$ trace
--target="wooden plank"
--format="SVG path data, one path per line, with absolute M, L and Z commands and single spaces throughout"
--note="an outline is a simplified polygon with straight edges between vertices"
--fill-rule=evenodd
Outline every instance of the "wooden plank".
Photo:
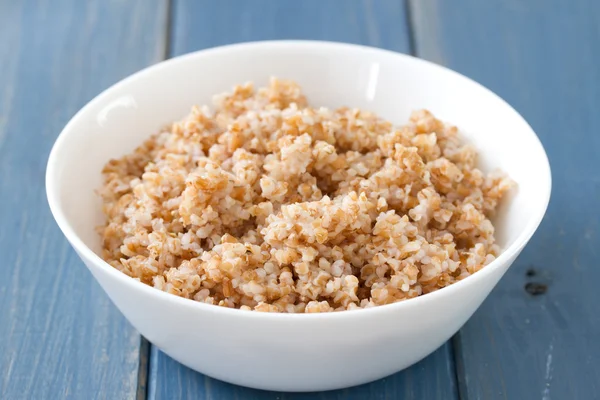
M 600 159 L 597 154 L 600 144 L 600 112 L 600 68 L 599 26 L 600 3 L 593 0 L 572 2 L 556 0 L 511 1 L 501 0 L 415 1 L 411 2 L 417 54 L 449 66 L 479 81 L 498 93 L 519 110 L 538 133 L 548 153 L 553 171 L 553 193 L 548 213 L 536 235 L 490 297 L 460 333 L 457 340 L 460 350 L 459 370 L 461 398 L 470 399 L 499 398 L 516 399 L 600 399 L 600 318 L 596 283 L 600 282 L 600 270 L 597 265 L 600 191 Z M 533 296 L 524 289 L 529 284 L 547 285 L 547 292 Z
M 0 1 L 0 139 L 0 276 L 0 399 L 89 399 L 94 398 L 115 399 L 136 398 L 140 337 L 118 312 L 68 245 L 52 218 L 46 201 L 44 179 L 47 156 L 56 137 L 69 118 L 94 95 L 119 79 L 159 59 L 164 51 L 164 35 L 166 27 L 166 4 L 164 0 L 142 1 L 103 1 L 85 2 L 77 0 L 41 1 Z
M 367 1 L 308 0 L 300 2 L 296 0 L 239 2 L 231 0 L 217 2 L 207 1 L 175 0 L 173 10 L 171 52 L 173 56 L 199 49 L 235 42 L 285 38 L 330 40 L 372 45 L 409 53 L 410 46 L 404 4 L 399 0 Z M 212 399 L 302 399 L 314 398 L 329 399 L 456 399 L 455 374 L 451 345 L 447 343 L 433 355 L 405 371 L 383 380 L 356 388 L 317 394 L 287 394 L 246 389 L 214 380 L 183 367 L 155 348 L 152 348 L 149 383 L 149 399 L 187 398 Z
M 424 400 L 437 399 L 450 400 L 458 398 L 455 386 L 455 373 L 452 354 L 450 345 L 446 344 L 424 360 L 402 372 L 375 382 L 347 389 L 317 393 L 285 393 L 257 390 L 230 384 L 207 377 L 181 365 L 153 346 L 151 356 L 148 399 L 192 399 L 215 400 L 225 399 L 238 400 L 307 400 L 311 399 L 330 400 L 382 400 L 411 399 Z
M 306 0 L 302 1 L 286 0 L 281 1 L 265 0 L 257 0 L 241 3 L 234 0 L 225 0 L 217 3 L 209 0 L 173 0 L 173 7 L 170 56 L 174 56 L 205 48 L 239 42 L 280 39 L 300 39 L 342 41 L 350 43 L 366 44 L 406 53 L 410 52 L 410 41 L 403 0 L 349 0 L 342 3 L 336 0 Z

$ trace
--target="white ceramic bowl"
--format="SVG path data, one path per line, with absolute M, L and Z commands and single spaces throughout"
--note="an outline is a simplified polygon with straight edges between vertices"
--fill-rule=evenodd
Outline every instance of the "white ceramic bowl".
M 338 43 L 295 41 L 276 41 L 233 45 L 193 53 L 152 66 L 116 84 L 95 98 L 73 117 L 59 136 L 49 158 L 46 181 L 49 204 L 59 226 L 80 257 L 118 308 L 141 334 L 167 354 L 187 366 L 217 379 L 255 388 L 288 391 L 328 390 L 366 383 L 400 371 L 428 355 L 450 338 L 476 310 L 512 263 L 536 230 L 546 210 L 551 190 L 550 168 L 544 149 L 528 124 L 514 109 L 486 88 L 450 70 L 416 58 L 378 49 Z M 131 279 L 100 259 L 100 241 L 94 228 L 103 222 L 99 199 L 94 192 L 101 184 L 100 169 L 109 159 L 130 152 L 148 136 L 166 124 L 185 115 L 193 104 L 210 104 L 212 95 L 228 90 L 235 84 L 251 81 L 258 85 L 265 84 L 271 75 L 298 81 L 313 104 L 334 107 L 344 105 L 372 110 L 395 123 L 404 123 L 413 109 L 427 108 L 437 116 L 459 126 L 467 139 L 476 145 L 481 155 L 480 164 L 483 169 L 500 168 L 518 182 L 518 189 L 503 204 L 495 222 L 498 240 L 504 251 L 494 262 L 472 276 L 447 288 L 408 301 L 369 309 L 334 313 L 293 315 L 250 312 L 198 303 L 162 292 Z

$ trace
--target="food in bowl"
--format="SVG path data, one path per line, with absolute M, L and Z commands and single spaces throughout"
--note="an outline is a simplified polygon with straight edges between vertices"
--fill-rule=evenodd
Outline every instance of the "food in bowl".
M 101 229 L 104 259 L 122 272 L 160 290 L 197 301 L 240 309 L 272 312 L 307 313 L 357 309 L 398 302 L 443 288 L 476 273 L 499 254 L 491 219 L 499 201 L 514 183 L 500 172 L 485 174 L 476 168 L 477 152 L 472 146 L 461 142 L 457 128 L 441 121 L 425 110 L 414 112 L 406 125 L 398 127 L 370 112 L 351 108 L 311 108 L 296 82 L 272 79 L 269 86 L 255 91 L 252 84 L 236 86 L 232 92 L 216 96 L 214 109 L 194 107 L 187 117 L 150 138 L 129 155 L 110 161 L 103 169 L 104 185 L 100 191 L 107 220 Z

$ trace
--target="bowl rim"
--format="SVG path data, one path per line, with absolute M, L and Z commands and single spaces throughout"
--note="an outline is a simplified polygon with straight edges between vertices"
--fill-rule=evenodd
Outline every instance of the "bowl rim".
M 215 313 L 241 318 L 285 320 L 290 319 L 337 319 L 373 316 L 378 314 L 399 311 L 407 307 L 416 307 L 452 296 L 455 292 L 460 291 L 483 280 L 521 251 L 538 228 L 547 210 L 550 198 L 552 183 L 550 165 L 544 148 L 536 133 L 523 117 L 506 101 L 483 85 L 451 69 L 414 56 L 369 46 L 331 41 L 307 40 L 266 40 L 244 42 L 209 48 L 189 53 L 153 64 L 134 73 L 105 89 L 86 104 L 70 119 L 58 136 L 52 148 L 48 159 L 45 179 L 47 199 L 51 212 L 59 227 L 72 246 L 83 258 L 87 259 L 115 279 L 130 287 L 130 290 L 140 290 L 150 296 L 155 296 L 174 305 L 196 309 L 203 312 Z M 191 59 L 206 58 L 240 50 L 247 50 L 254 48 L 270 49 L 274 51 L 284 48 L 294 48 L 298 49 L 319 48 L 335 51 L 360 52 L 366 55 L 371 54 L 396 57 L 404 62 L 418 63 L 443 72 L 451 77 L 479 87 L 482 91 L 513 111 L 529 135 L 533 135 L 534 142 L 543 157 L 545 173 L 540 177 L 543 182 L 542 204 L 532 215 L 526 226 L 513 242 L 494 260 L 479 271 L 460 281 L 431 293 L 395 303 L 361 309 L 322 313 L 277 313 L 255 312 L 213 305 L 200 302 L 163 292 L 130 277 L 110 265 L 88 247 L 76 233 L 65 215 L 60 204 L 58 187 L 56 183 L 58 154 L 81 118 L 85 114 L 97 104 L 110 97 L 112 92 L 131 82 L 176 64 L 184 63 Z

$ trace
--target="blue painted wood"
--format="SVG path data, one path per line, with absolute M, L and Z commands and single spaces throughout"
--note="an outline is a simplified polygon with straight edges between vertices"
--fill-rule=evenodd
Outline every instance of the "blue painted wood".
M 598 265 L 600 182 L 600 114 L 598 110 L 600 106 L 600 3 L 594 0 L 569 1 L 553 0 L 510 1 L 506 0 L 425 0 L 413 0 L 411 4 L 417 54 L 449 66 L 479 81 L 498 93 L 519 110 L 538 133 L 548 153 L 553 171 L 553 193 L 548 213 L 536 235 L 490 297 L 456 338 L 460 349 L 459 368 L 461 398 L 470 399 L 506 398 L 511 399 L 599 399 L 600 392 L 600 313 L 598 309 L 600 273 Z M 523 289 L 529 283 L 547 284 L 547 293 L 533 296 Z
M 303 39 L 341 41 L 351 43 L 366 44 L 406 53 L 410 52 L 410 44 L 408 28 L 403 0 L 349 0 L 342 2 L 335 0 L 306 0 L 302 1 L 286 0 L 279 1 L 263 0 L 255 0 L 242 4 L 234 0 L 225 0 L 217 3 L 209 0 L 173 0 L 173 11 L 171 41 L 171 56 L 211 47 L 233 43 L 260 40 L 287 39 Z
M 148 399 L 187 399 L 218 400 L 222 399 L 243 400 L 308 400 L 312 399 L 327 400 L 381 400 L 414 399 L 420 400 L 439 399 L 450 400 L 458 398 L 455 386 L 454 365 L 447 360 L 452 360 L 450 345 L 444 345 L 426 359 L 402 372 L 369 384 L 347 389 L 316 393 L 284 393 L 251 389 L 226 383 L 200 374 L 183 366 L 167 356 L 155 347 L 151 350 Z
M 0 341 L 0 399 L 122 399 L 135 397 L 137 387 L 140 337 L 114 307 L 70 248 L 52 219 L 46 202 L 44 182 L 45 165 L 52 143 L 68 119 L 88 100 L 115 81 L 159 59 L 164 51 L 164 33 L 166 25 L 166 4 L 163 0 L 143 1 L 103 1 L 56 0 L 52 1 L 0 1 Z
M 373 45 L 403 52 L 410 52 L 410 45 L 404 5 L 400 0 L 366 1 L 309 0 L 300 2 L 295 0 L 238 2 L 231 0 L 217 2 L 209 1 L 175 0 L 173 6 L 171 52 L 172 56 L 204 48 L 241 41 L 294 38 L 331 40 Z M 454 366 L 451 345 L 447 344 L 427 359 L 405 371 L 380 381 L 352 389 L 321 393 L 292 394 L 258 391 L 227 384 L 204 376 L 182 366 L 155 348 L 152 349 L 149 378 L 149 399 L 292 399 L 296 400 L 313 398 L 328 399 L 452 399 L 457 398 Z

